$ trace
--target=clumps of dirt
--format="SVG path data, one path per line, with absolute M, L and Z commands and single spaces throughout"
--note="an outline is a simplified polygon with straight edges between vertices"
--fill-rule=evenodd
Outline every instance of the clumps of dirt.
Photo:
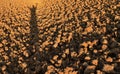
M 2 0 L 2 3 L 0 3 L 1 10 L 0 11 L 0 74 L 56 74 L 111 74 L 109 73 L 115 74 L 119 74 L 120 72 L 120 16 L 119 12 L 120 6 L 120 1 L 118 0 L 110 0 L 112 1 L 104 0 L 68 0 L 55 0 L 57 1 L 51 0 L 47 1 L 47 0 L 43 1 L 44 6 L 40 8 L 40 4 L 33 4 L 31 7 L 31 3 L 26 0 L 25 2 L 19 0 L 17 4 L 17 1 L 9 0 L 10 1 Z

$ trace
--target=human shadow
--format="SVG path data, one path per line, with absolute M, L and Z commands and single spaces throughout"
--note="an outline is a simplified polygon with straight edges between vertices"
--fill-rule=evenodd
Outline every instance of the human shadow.
M 36 11 L 37 9 L 37 5 L 33 5 L 32 7 L 29 7 L 30 13 L 30 22 L 29 20 L 30 27 L 29 40 L 27 42 L 28 46 L 26 45 L 27 50 L 30 51 L 30 56 L 26 58 L 25 58 L 28 65 L 29 66 L 27 72 L 28 74 L 30 72 L 32 74 L 33 73 L 37 73 L 35 74 L 39 73 L 44 74 L 46 70 L 46 67 L 42 68 L 45 63 L 43 59 L 45 58 L 43 57 L 47 57 L 42 53 L 44 52 L 39 53 L 40 46 L 39 48 L 40 45 L 36 45 L 38 44 L 42 44 L 38 41 L 40 40 L 39 36 L 40 32 L 38 28 L 38 24 Z M 36 64 L 39 60 L 39 64 L 37 64 L 37 65 Z M 35 57 L 36 57 L 36 59 L 32 59 Z M 35 65 L 37 66 L 37 69 L 36 69 Z
M 39 34 L 38 36 L 39 32 L 38 28 L 37 24 L 38 26 L 37 21 L 37 14 L 36 16 L 37 5 L 32 5 L 32 7 L 28 7 L 30 11 L 30 19 L 29 23 L 30 27 L 29 40 L 27 41 L 28 47 L 26 44 L 26 48 L 31 52 L 31 55 L 29 56 L 33 56 L 33 55 L 36 51 L 37 50 L 36 45 L 39 40 Z
M 38 41 L 39 36 L 38 35 L 39 31 L 37 27 L 37 17 L 36 12 L 37 6 L 35 6 L 33 5 L 30 9 L 29 7 L 30 11 L 30 16 L 31 14 L 29 25 L 30 23 L 30 44 L 32 45 Z
M 76 31 L 77 27 L 76 26 L 74 27 L 75 24 L 72 24 L 73 27 L 69 30 L 66 31 L 65 29 L 69 23 L 76 22 L 75 17 L 75 15 L 73 18 L 66 21 L 60 22 L 55 21 L 55 23 L 50 23 L 46 24 L 48 26 L 45 26 L 45 23 L 43 21 L 44 26 L 42 30 L 39 30 L 38 27 L 39 23 L 38 25 L 36 10 L 37 10 L 37 6 L 33 5 L 32 7 L 29 7 L 30 13 L 30 19 L 29 23 L 30 27 L 30 30 L 29 34 L 22 35 L 20 31 L 20 35 L 15 35 L 15 39 L 18 40 L 20 45 L 18 45 L 11 39 L 9 29 L 8 31 L 6 27 L 4 30 L 7 35 L 4 39 L 4 37 L 0 39 L 0 41 L 2 44 L 1 50 L 5 51 L 10 59 L 11 64 L 8 65 L 6 70 L 8 73 L 15 74 L 15 73 L 20 74 L 49 74 L 49 73 L 46 72 L 49 71 L 49 67 L 54 67 L 54 69 L 50 74 L 54 74 L 58 74 L 58 71 L 65 72 L 65 69 L 68 67 L 73 68 L 73 71 L 78 71 L 78 74 L 84 74 L 82 73 L 90 74 L 85 72 L 87 70 L 87 66 L 92 65 L 94 66 L 94 62 L 93 64 L 92 61 L 97 59 L 98 61 L 98 66 L 97 64 L 94 72 L 95 74 L 97 73 L 96 70 L 100 70 L 103 69 L 104 63 L 109 64 L 114 64 L 114 62 L 111 63 L 106 61 L 106 58 L 103 56 L 111 57 L 115 59 L 113 60 L 117 60 L 117 58 L 119 58 L 118 54 L 120 53 L 119 48 L 120 48 L 119 44 L 120 36 L 120 31 L 119 20 L 113 20 L 114 16 L 113 17 L 109 14 L 110 15 L 107 14 L 105 18 L 107 17 L 110 18 L 112 23 L 107 23 L 106 22 L 106 21 L 102 19 L 100 20 L 101 24 L 102 22 L 106 24 L 106 26 L 102 26 L 106 28 L 106 32 L 104 33 L 98 33 L 97 28 L 100 28 L 100 24 L 96 21 L 98 20 L 88 19 L 93 22 L 95 26 L 97 26 L 93 32 L 90 32 L 86 34 L 84 34 L 82 33 L 86 30 L 80 31 Z M 85 29 L 86 29 L 87 25 L 87 22 L 82 21 L 82 20 L 79 16 L 80 26 L 78 27 Z M 9 56 L 13 50 L 17 51 L 20 50 L 20 52 L 15 58 L 11 56 Z M 118 62 L 116 67 L 115 68 L 115 72 L 116 70 L 119 74 L 120 66 L 119 68 L 120 64 Z M 27 57 L 24 55 L 24 51 L 30 51 L 30 53 L 28 52 L 26 52 L 30 55 Z M 0 65 L 1 67 L 5 65 L 6 65 L 6 61 L 10 62 L 7 60 L 4 62 L 0 63 Z M 112 22 L 116 21 L 117 23 L 113 26 Z M 105 40 L 107 41 L 107 44 L 103 44 L 104 39 Z M 23 63 L 23 66 L 19 65 L 19 61 Z M 103 46 L 107 46 L 107 48 L 103 50 Z M 46 41 L 47 40 L 48 42 L 44 47 L 44 44 Z M 23 68 L 25 66 L 24 63 L 24 61 L 27 65 L 27 67 Z M 90 57 L 90 59 L 85 59 L 86 57 Z M 71 37 L 70 41 L 68 38 L 68 37 L 70 36 Z M 6 40 L 7 40 L 7 44 L 3 41 Z M 51 29 L 53 28 L 57 28 L 55 30 Z M 60 37 L 60 41 L 58 40 L 58 37 Z M 0 54 L 0 58 L 2 57 L 4 59 L 2 56 L 3 54 L 1 56 Z M 0 70 L 0 73 L 2 73 L 2 70 Z M 114 30 L 115 26 L 116 28 L 118 28 Z M 50 32 L 48 33 L 46 35 L 46 32 Z M 73 34 L 71 35 L 68 34 L 71 33 Z M 65 35 L 64 36 L 65 32 L 67 34 Z M 22 47 L 24 47 L 23 51 L 22 48 Z M 50 39 L 46 39 L 49 37 Z M 57 44 L 56 46 L 53 45 Z M 51 33 L 51 35 L 48 34 Z M 67 35 L 69 35 L 69 36 L 65 36 Z M 37 42 L 38 44 L 38 45 L 36 44 Z M 40 37 L 38 36 L 41 35 Z M 40 50 L 41 48 L 41 52 Z M 48 71 L 47 69 L 48 67 Z

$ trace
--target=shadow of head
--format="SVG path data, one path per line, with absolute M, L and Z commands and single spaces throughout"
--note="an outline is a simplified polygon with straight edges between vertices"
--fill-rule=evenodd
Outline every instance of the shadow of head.
M 30 19 L 30 24 L 32 25 L 37 23 L 37 14 L 36 16 L 37 5 L 32 5 L 32 7 L 28 7 L 30 11 L 31 18 Z
M 37 5 L 32 5 L 32 7 L 28 9 L 30 9 L 30 11 L 35 12 L 37 8 Z

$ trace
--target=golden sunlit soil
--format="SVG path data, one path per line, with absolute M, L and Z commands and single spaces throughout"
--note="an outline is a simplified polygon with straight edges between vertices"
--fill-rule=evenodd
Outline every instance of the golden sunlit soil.
M 120 74 L 120 0 L 0 0 L 0 74 Z

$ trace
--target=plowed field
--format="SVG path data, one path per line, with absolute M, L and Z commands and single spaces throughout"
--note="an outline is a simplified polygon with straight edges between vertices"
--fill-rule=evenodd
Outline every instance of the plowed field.
M 120 0 L 0 0 L 0 74 L 120 74 Z

